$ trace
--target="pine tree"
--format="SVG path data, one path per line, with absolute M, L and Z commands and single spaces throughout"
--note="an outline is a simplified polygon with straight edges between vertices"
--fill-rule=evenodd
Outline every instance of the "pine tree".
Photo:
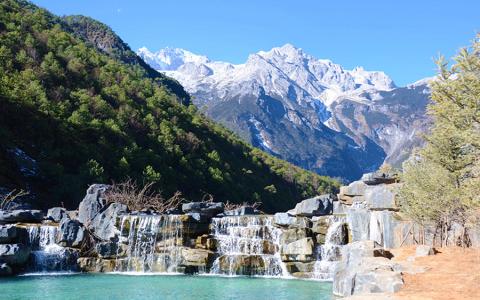
M 432 102 L 428 107 L 428 114 L 433 118 L 433 125 L 429 134 L 425 136 L 426 144 L 424 148 L 415 152 L 411 159 L 404 164 L 404 172 L 402 176 L 404 184 L 400 192 L 402 209 L 414 219 L 422 224 L 434 222 L 439 230 L 443 244 L 448 243 L 446 231 L 455 222 L 467 228 L 478 213 L 477 209 L 480 207 L 480 68 L 480 34 L 473 42 L 472 46 L 461 50 L 450 68 L 442 56 L 438 61 L 439 74 L 436 80 L 431 82 L 432 94 L 431 98 Z

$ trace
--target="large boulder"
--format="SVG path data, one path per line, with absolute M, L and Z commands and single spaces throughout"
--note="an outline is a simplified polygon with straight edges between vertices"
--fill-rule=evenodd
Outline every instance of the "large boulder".
M 94 232 L 95 236 L 103 240 L 115 240 L 119 232 L 116 226 L 117 219 L 120 214 L 128 212 L 128 209 L 126 205 L 118 203 L 112 203 L 105 209 L 97 214 L 94 218 L 90 223 L 89 227 Z
M 215 216 L 224 212 L 224 203 L 220 202 L 189 202 L 191 203 L 186 203 L 182 205 L 182 211 L 185 213 L 198 213 L 206 216 L 211 217 Z
M 300 217 L 292 216 L 287 213 L 276 213 L 274 216 L 274 224 L 281 227 L 298 228 L 310 228 L 311 226 L 311 222 L 308 218 L 304 217 Z
M 109 185 L 101 184 L 92 184 L 87 190 L 87 192 L 84 198 L 79 205 L 78 220 L 82 223 L 88 226 L 91 222 L 96 216 L 106 205 L 106 201 L 104 197 L 105 193 L 110 187 Z
M 355 242 L 344 247 L 342 261 L 338 264 L 334 274 L 333 289 L 334 295 L 345 297 L 353 295 L 375 293 L 392 293 L 398 291 L 403 285 L 401 274 L 398 270 L 397 265 L 386 257 L 389 253 L 382 248 L 375 242 L 367 240 L 363 241 Z
M 281 234 L 280 237 L 280 244 L 288 244 L 298 240 L 303 239 L 307 237 L 312 236 L 312 233 L 310 229 L 306 228 L 290 228 L 288 229 L 283 229 Z
M 22 244 L 2 244 L 0 247 L 0 261 L 8 264 L 9 265 L 22 265 L 26 263 L 29 257 L 30 253 L 30 248 Z
M 16 210 L 10 211 L 0 210 L 0 224 L 5 224 L 21 222 L 30 223 L 39 223 L 43 221 L 44 215 L 40 210 Z
M 59 223 L 63 218 L 68 217 L 67 211 L 65 208 L 59 207 L 53 207 L 55 208 L 50 208 L 47 213 L 47 219 Z
M 86 235 L 85 230 L 81 223 L 77 220 L 71 220 L 65 217 L 60 224 L 59 240 L 58 244 L 65 247 L 76 247 L 76 248 L 80 247 Z
M 368 185 L 389 184 L 394 183 L 398 181 L 398 179 L 396 175 L 392 173 L 377 172 L 373 172 L 371 173 L 367 173 L 362 176 L 361 179 L 364 183 Z
M 304 238 L 293 242 L 288 244 L 282 245 L 281 250 L 281 256 L 283 261 L 311 261 L 313 258 L 313 252 L 314 244 L 312 238 L 308 237 L 309 238 Z
M 388 185 L 383 184 L 379 185 L 371 186 L 365 189 L 365 195 L 364 195 L 366 206 L 373 210 L 397 210 L 398 208 L 395 201 L 395 196 L 396 192 L 395 189 L 399 186 L 396 184 Z
M 235 216 L 252 215 L 256 215 L 260 214 L 260 212 L 252 207 L 250 206 L 243 206 L 232 210 L 226 211 L 223 212 L 224 216 Z
M 208 250 L 202 249 L 182 248 L 181 252 L 183 260 L 182 265 L 189 266 L 201 266 L 205 267 L 210 264 L 213 260 L 214 254 L 214 252 Z
M 365 194 L 365 190 L 368 186 L 362 181 L 355 181 L 346 186 L 344 186 L 340 187 L 340 195 L 351 196 L 351 197 L 356 196 L 362 196 Z
M 19 240 L 23 240 L 27 235 L 27 230 L 24 228 L 13 225 L 9 224 L 11 225 L 0 225 L 0 244 L 9 243 L 11 243 Z
M 370 216 L 371 212 L 367 209 L 361 208 L 349 208 L 347 215 L 347 220 L 351 233 L 352 241 L 368 240 L 370 235 Z
M 121 257 L 125 255 L 126 253 L 126 245 L 122 244 L 120 244 L 117 242 L 107 241 L 109 242 L 101 242 L 96 244 L 95 247 L 97 253 L 100 258 L 112 258 Z
M 332 214 L 333 208 L 333 201 L 335 200 L 335 196 L 330 194 L 326 194 L 304 200 L 296 204 L 295 208 L 287 212 L 291 215 L 298 216 L 307 216 L 305 217 L 319 216 Z
M 427 245 L 420 245 L 416 247 L 415 256 L 417 257 L 421 257 L 428 256 L 436 254 L 435 253 L 434 249 L 431 246 Z

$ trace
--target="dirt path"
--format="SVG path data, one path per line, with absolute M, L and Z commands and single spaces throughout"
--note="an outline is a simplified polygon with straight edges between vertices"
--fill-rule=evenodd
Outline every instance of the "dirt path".
M 412 274 L 404 274 L 405 286 L 391 299 L 418 299 L 447 300 L 456 299 L 469 300 L 471 299 L 480 300 L 480 249 L 444 248 L 440 248 L 435 256 L 422 257 L 416 258 L 412 265 L 428 268 L 424 273 Z M 415 252 L 415 247 L 392 250 L 395 256 L 394 260 L 405 260 L 409 256 L 413 256 Z

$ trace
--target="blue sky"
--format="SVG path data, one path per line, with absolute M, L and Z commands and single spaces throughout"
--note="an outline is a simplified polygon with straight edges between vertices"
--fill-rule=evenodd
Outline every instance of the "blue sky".
M 144 45 L 154 51 L 167 46 L 183 48 L 199 54 L 207 55 L 212 59 L 240 63 L 245 61 L 248 54 L 289 43 L 304 49 L 308 53 L 318 58 L 328 58 L 348 69 L 362 65 L 368 70 L 384 70 L 400 86 L 434 74 L 436 70 L 432 59 L 441 53 L 450 58 L 460 47 L 468 45 L 480 28 L 480 0 L 474 0 L 395 0 L 331 0 L 297 0 L 293 1 L 273 0 L 240 0 L 236 1 L 222 0 L 135 0 L 92 0 L 70 1 L 34 0 L 33 2 L 59 15 L 76 14 L 88 15 L 109 25 L 135 50 Z

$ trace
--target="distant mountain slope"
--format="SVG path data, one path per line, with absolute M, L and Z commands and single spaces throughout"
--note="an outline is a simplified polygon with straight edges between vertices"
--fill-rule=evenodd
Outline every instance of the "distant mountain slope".
M 423 130 L 428 122 L 424 115 L 429 92 L 426 82 L 410 87 L 397 87 L 385 73 L 376 71 L 372 72 L 359 68 L 349 71 L 328 60 L 317 59 L 307 54 L 302 50 L 289 44 L 250 55 L 244 64 L 235 65 L 225 62 L 210 61 L 207 57 L 194 54 L 186 50 L 166 48 L 154 53 L 143 47 L 136 52 L 153 67 L 178 80 L 194 97 L 194 103 L 210 116 L 236 132 L 255 146 L 302 167 L 324 174 L 350 180 L 358 179 L 363 173 L 377 169 L 384 161 L 398 165 L 413 146 L 422 142 L 415 134 Z
M 191 200 L 199 200 L 210 193 L 217 200 L 239 203 L 261 201 L 266 212 L 285 211 L 302 198 L 336 190 L 339 185 L 335 181 L 301 169 L 252 147 L 239 139 L 231 132 L 204 117 L 193 105 L 188 106 L 180 104 L 184 99 L 184 92 L 176 92 L 165 83 L 166 77 L 150 72 L 108 27 L 90 19 L 81 17 L 61 19 L 26 1 L 5 0 L 0 3 L 0 112 L 0 191 L 24 188 L 34 193 L 35 206 L 46 207 L 64 205 L 68 208 L 77 207 L 89 183 L 118 181 L 130 177 L 140 182 L 156 182 L 155 188 L 168 198 L 178 190 Z M 107 37 L 92 38 L 94 32 Z M 87 33 L 77 26 L 88 26 Z

